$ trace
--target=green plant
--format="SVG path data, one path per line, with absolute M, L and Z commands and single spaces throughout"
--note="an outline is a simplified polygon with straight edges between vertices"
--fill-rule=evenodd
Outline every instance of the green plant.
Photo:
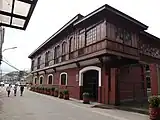
M 63 92 L 61 91 L 60 90 L 59 94 L 63 95 Z
M 160 103 L 160 98 L 157 96 L 152 96 L 150 97 L 149 97 L 148 101 L 150 105 L 150 107 L 154 107 L 153 108 L 159 107 Z
M 88 92 L 84 92 L 83 95 L 85 98 L 89 98 L 90 94 Z
M 56 89 L 53 91 L 58 92 L 58 88 L 54 88 Z
M 69 94 L 69 92 L 66 88 L 63 92 L 64 95 Z
M 53 87 L 50 89 L 53 91 L 56 89 Z

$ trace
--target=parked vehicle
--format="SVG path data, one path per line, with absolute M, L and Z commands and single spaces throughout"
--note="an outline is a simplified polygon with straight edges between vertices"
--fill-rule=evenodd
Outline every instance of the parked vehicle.
M 0 86 L 4 86 L 5 85 L 4 82 L 0 82 Z

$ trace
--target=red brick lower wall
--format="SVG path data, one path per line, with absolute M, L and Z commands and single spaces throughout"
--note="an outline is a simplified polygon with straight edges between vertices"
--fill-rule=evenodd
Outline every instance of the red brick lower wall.
M 80 73 L 79 72 L 79 68 L 71 68 L 73 69 L 68 69 L 61 71 L 59 71 L 54 74 L 55 76 L 55 80 L 54 84 L 59 84 L 60 80 L 60 75 L 62 72 L 66 72 L 68 76 L 67 85 L 68 86 L 61 85 L 59 86 L 61 90 L 62 89 L 66 89 L 65 88 L 69 90 L 70 94 L 70 97 L 78 99 L 80 99 L 80 95 L 79 94 L 80 92 L 79 81 L 77 81 L 76 74 Z
M 146 84 L 142 75 L 142 71 L 143 73 L 141 66 L 133 66 L 135 67 L 127 68 L 128 67 L 119 69 L 120 73 L 119 71 L 120 77 L 118 78 L 116 77 L 118 73 L 116 72 L 117 68 L 113 68 L 109 71 L 112 71 L 110 72 L 104 68 L 101 69 L 102 77 L 102 86 L 98 88 L 98 102 L 106 104 L 115 104 L 115 103 L 119 97 L 120 100 L 137 99 L 145 97 L 147 92 L 146 89 Z M 70 93 L 70 97 L 77 99 L 80 99 L 80 88 L 79 84 L 78 77 L 75 76 L 79 74 L 79 71 L 83 68 L 70 68 L 72 69 L 61 70 L 63 71 L 58 71 L 55 73 L 47 73 L 44 78 L 44 84 L 47 84 L 47 77 L 49 74 L 53 74 L 54 78 L 53 79 L 53 86 L 57 86 L 61 89 L 68 89 Z M 60 75 L 62 72 L 66 72 L 68 76 L 68 81 L 67 86 L 61 85 L 59 85 L 60 81 Z M 142 88 L 142 82 L 144 82 L 144 88 Z M 109 84 L 112 84 L 111 85 L 111 89 L 108 88 Z M 110 83 L 109 82 L 109 75 L 110 77 Z M 118 83 L 118 87 L 117 89 L 117 85 Z

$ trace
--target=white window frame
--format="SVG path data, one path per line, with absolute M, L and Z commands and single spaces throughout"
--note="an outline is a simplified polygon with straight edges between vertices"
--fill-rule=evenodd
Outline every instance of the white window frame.
M 62 72 L 60 75 L 60 78 L 59 82 L 60 80 L 59 84 L 62 85 L 61 82 L 61 77 L 64 73 L 66 76 L 66 84 L 64 85 L 68 85 L 68 74 L 66 72 Z
M 36 76 L 34 76 L 33 79 L 33 84 L 35 85 L 37 84 L 37 80 L 36 83 L 36 84 L 35 83 L 35 79 L 39 78 Z
M 53 86 L 53 80 L 54 80 L 53 76 L 54 78 L 53 74 L 49 74 L 47 77 L 47 84 L 50 85 L 49 82 L 49 77 L 52 76 L 52 83 L 51 83 Z
M 42 76 L 43 80 L 42 78 L 42 83 L 43 85 L 44 75 L 40 75 L 39 78 L 39 85 L 40 83 L 40 79 Z

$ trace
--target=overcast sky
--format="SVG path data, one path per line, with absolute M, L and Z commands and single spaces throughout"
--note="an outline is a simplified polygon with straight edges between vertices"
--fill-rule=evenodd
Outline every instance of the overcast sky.
M 5 58 L 9 61 L 9 63 L 22 70 L 31 68 L 30 67 L 30 60 L 27 56 L 34 50 L 43 42 L 53 34 L 61 27 L 77 14 L 80 13 L 83 15 L 85 15 L 100 7 L 105 4 L 108 4 L 138 20 L 149 26 L 148 32 L 152 33 L 158 37 L 160 37 L 160 18 L 159 14 L 160 10 L 159 4 L 160 6 L 160 1 L 158 0 L 39 0 L 30 21 L 26 31 L 17 30 L 17 29 L 6 28 L 5 39 L 3 47 L 3 49 L 16 46 L 17 47 L 19 47 L 17 49 L 5 51 L 3 54 Z M 2 68 L 3 72 L 9 72 L 15 70 L 2 62 Z

